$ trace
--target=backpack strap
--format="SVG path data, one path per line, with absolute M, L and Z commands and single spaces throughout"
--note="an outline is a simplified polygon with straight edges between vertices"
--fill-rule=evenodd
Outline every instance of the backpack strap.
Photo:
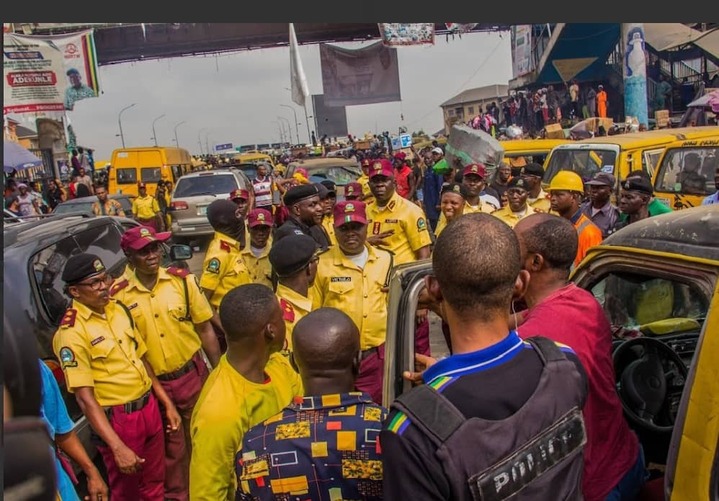
M 426 383 L 398 396 L 392 406 L 406 413 L 413 423 L 417 424 L 436 444 L 444 443 L 466 420 L 465 416 L 443 395 Z
M 531 344 L 542 361 L 543 365 L 546 365 L 551 362 L 566 360 L 566 356 L 560 349 L 555 342 L 548 338 L 539 336 L 535 336 L 524 339 Z
M 192 321 L 190 307 L 189 294 L 189 290 L 187 282 L 188 278 L 190 275 L 190 270 L 173 266 L 172 266 L 165 269 L 169 274 L 177 277 L 181 280 L 183 284 L 185 301 L 186 311 L 186 315 L 178 320 L 182 321 Z

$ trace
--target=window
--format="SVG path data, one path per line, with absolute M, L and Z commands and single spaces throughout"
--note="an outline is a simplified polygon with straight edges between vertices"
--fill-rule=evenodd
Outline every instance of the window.
M 448 109 L 447 112 L 448 117 L 454 117 L 455 115 L 455 110 L 451 109 Z
M 602 306 L 612 326 L 635 330 L 641 326 L 645 329 L 652 324 L 657 328 L 661 324 L 662 334 L 693 331 L 699 333 L 707 315 L 708 307 L 708 300 L 701 291 L 693 285 L 671 278 L 659 277 L 622 271 L 623 272 L 611 273 L 591 288 L 592 293 Z
M 133 167 L 129 168 L 117 168 L 117 184 L 137 184 L 137 169 Z
M 642 155 L 642 170 L 647 171 L 652 178 L 662 153 L 665 149 L 661 148 L 659 149 L 649 150 L 645 150 Z
M 460 107 L 455 109 L 455 113 L 458 117 L 462 117 L 464 116 L 464 112 L 463 108 Z
M 583 179 L 587 180 L 592 178 L 594 174 L 600 171 L 611 173 L 615 173 L 616 153 L 612 150 L 566 149 L 555 149 L 550 157 L 544 178 L 546 180 L 550 180 L 561 170 L 571 170 L 580 175 Z
M 142 182 L 149 183 L 156 183 L 161 180 L 161 167 L 145 167 L 141 169 L 141 178 Z
M 471 116 L 474 115 L 474 108 L 473 106 L 469 106 L 467 109 L 467 114 Z
M 658 168 L 656 188 L 659 191 L 692 195 L 710 195 L 716 192 L 715 177 L 718 163 L 719 147 L 701 147 L 685 148 L 675 148 L 667 150 Z
M 88 228 L 62 240 L 40 251 L 31 258 L 31 265 L 34 272 L 36 286 L 40 293 L 45 312 L 52 324 L 57 325 L 70 301 L 64 292 L 64 283 L 61 279 L 62 272 L 67 261 L 72 255 L 82 252 L 87 252 L 98 255 L 112 275 L 117 277 L 123 272 L 126 260 L 120 246 L 121 233 L 113 223 Z
M 196 177 L 181 178 L 178 182 L 173 195 L 174 199 L 194 196 L 207 195 L 228 194 L 239 186 L 233 174 L 219 175 L 212 173 L 208 173 L 208 175 L 200 175 Z

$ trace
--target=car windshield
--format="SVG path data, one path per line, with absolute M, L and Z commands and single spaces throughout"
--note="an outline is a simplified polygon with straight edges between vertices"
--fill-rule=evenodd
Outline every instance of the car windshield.
M 348 165 L 350 166 L 325 166 L 308 168 L 308 173 L 312 182 L 320 182 L 324 180 L 330 180 L 339 186 L 343 186 L 358 179 L 362 174 L 360 167 L 358 166 Z
M 610 173 L 615 173 L 616 154 L 613 150 L 601 149 L 574 149 L 557 148 L 552 153 L 550 157 L 549 162 L 545 169 L 544 181 L 548 182 L 561 170 L 571 170 L 577 173 L 585 180 L 589 180 L 599 171 Z
M 208 195 L 228 194 L 238 188 L 237 182 L 232 174 L 220 175 L 212 173 L 202 174 L 195 177 L 181 178 L 178 182 L 173 195 L 174 198 L 181 198 L 195 196 Z
M 715 174 L 719 161 L 719 147 L 697 147 L 687 148 L 679 148 L 669 149 L 664 156 L 658 169 L 655 189 L 662 192 L 679 193 L 691 195 L 710 195 L 716 192 Z

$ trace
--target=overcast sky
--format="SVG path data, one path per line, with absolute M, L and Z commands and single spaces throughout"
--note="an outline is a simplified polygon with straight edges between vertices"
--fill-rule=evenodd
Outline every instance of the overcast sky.
M 109 159 L 112 150 L 121 146 L 117 115 L 124 106 L 137 103 L 122 114 L 122 125 L 126 146 L 152 145 L 152 121 L 164 114 L 155 124 L 159 145 L 174 145 L 174 130 L 177 123 L 177 137 L 180 145 L 194 154 L 200 153 L 199 137 L 205 150 L 206 137 L 210 147 L 223 143 L 243 144 L 279 142 L 278 115 L 293 122 L 292 111 L 279 105 L 291 105 L 296 109 L 301 142 L 307 141 L 304 111 L 290 100 L 289 48 L 281 47 L 219 55 L 177 58 L 100 66 L 101 96 L 77 102 L 74 111 L 68 113 L 80 145 L 95 148 L 95 160 Z M 396 133 L 399 126 L 405 125 L 410 132 L 421 130 L 431 134 L 443 127 L 440 104 L 466 89 L 495 84 L 506 84 L 511 77 L 510 35 L 506 32 L 500 35 L 495 33 L 469 33 L 446 40 L 445 36 L 437 37 L 433 46 L 398 47 L 402 101 L 347 107 L 348 131 L 355 135 L 386 130 Z M 319 45 L 300 45 L 300 54 L 308 81 L 310 94 L 322 94 Z M 376 41 L 336 44 L 343 47 L 358 48 Z M 310 99 L 307 114 L 312 115 Z

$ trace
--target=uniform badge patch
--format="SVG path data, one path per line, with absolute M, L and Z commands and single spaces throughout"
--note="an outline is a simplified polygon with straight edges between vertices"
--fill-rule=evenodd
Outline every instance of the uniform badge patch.
M 351 277 L 331 277 L 331 283 L 338 283 L 351 282 Z
M 218 274 L 220 269 L 220 263 L 219 259 L 215 258 L 212 258 L 208 263 L 207 268 L 206 266 L 206 271 L 210 273 Z
M 419 218 L 417 222 L 417 227 L 418 231 L 422 231 L 426 230 L 426 222 L 424 218 Z
M 59 352 L 60 359 L 61 363 L 63 369 L 70 367 L 77 367 L 77 362 L 74 353 L 71 348 L 67 347 L 62 347 Z
M 91 345 L 94 346 L 99 343 L 106 339 L 105 338 L 104 336 L 99 336 L 101 337 L 96 338 L 91 341 Z
M 291 304 L 285 300 L 281 298 L 280 302 L 283 312 L 283 320 L 290 322 L 294 322 L 295 314 L 294 310 Z

